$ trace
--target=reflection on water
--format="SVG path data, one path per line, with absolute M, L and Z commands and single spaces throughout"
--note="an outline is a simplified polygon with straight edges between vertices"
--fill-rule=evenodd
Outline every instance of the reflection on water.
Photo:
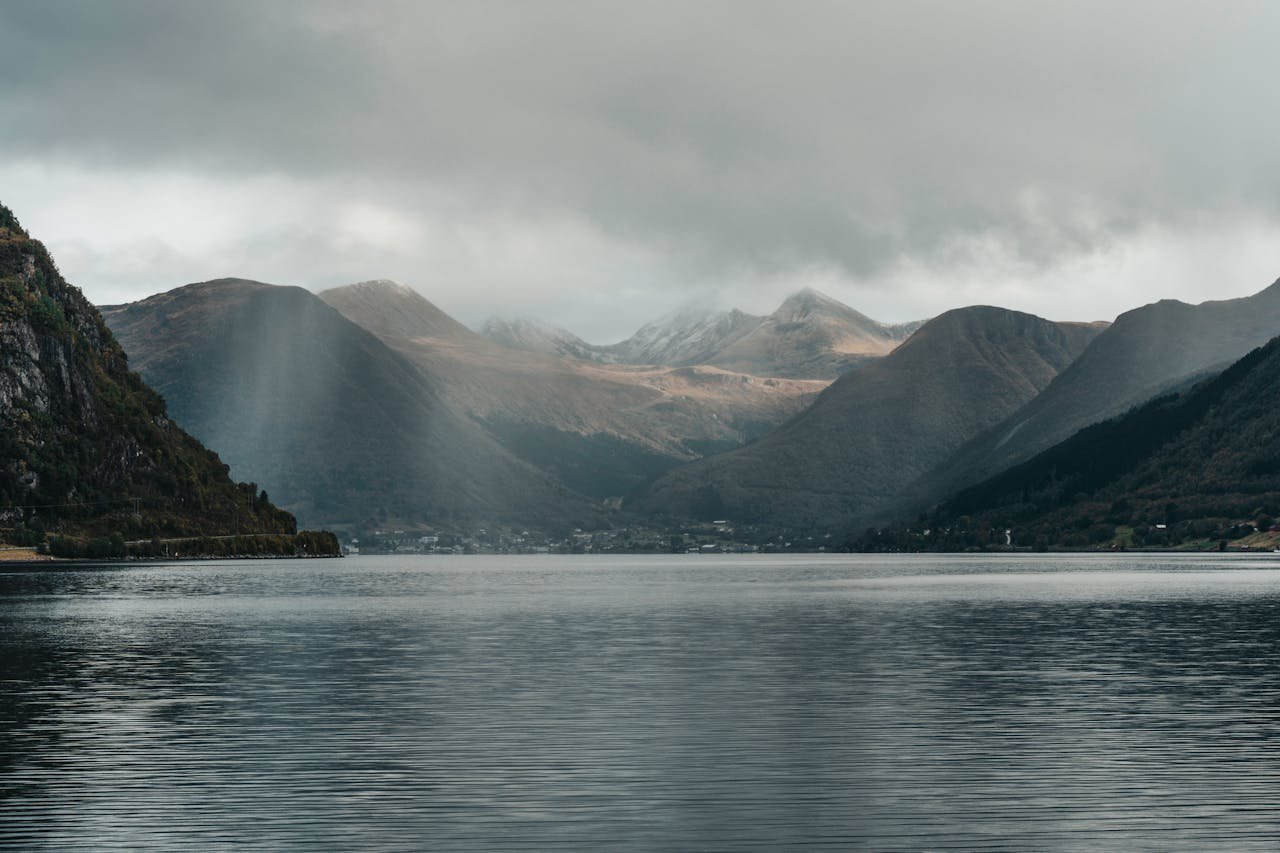
M 371 558 L 318 562 L 252 562 L 0 573 L 0 846 L 54 850 L 123 847 L 354 849 L 973 849 L 1274 849 L 1280 830 L 1280 578 L 1268 559 L 1116 557 L 1085 558 Z

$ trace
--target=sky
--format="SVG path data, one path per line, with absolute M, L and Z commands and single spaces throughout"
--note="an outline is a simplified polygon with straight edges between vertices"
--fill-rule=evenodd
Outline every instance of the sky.
M 815 287 L 880 320 L 907 321 L 968 304 L 996 304 L 1056 319 L 1099 320 L 1162 297 L 1193 302 L 1251 294 L 1280 277 L 1280 55 L 1280 3 L 1268 2 L 739 2 L 249 2 L 0 0 L 0 199 L 52 252 L 66 277 L 100 305 L 128 301 L 190 282 L 232 276 L 320 289 L 372 278 L 399 279 L 472 326 L 491 315 L 540 317 L 602 344 L 623 338 L 642 323 L 693 299 L 763 313 L 800 287 Z

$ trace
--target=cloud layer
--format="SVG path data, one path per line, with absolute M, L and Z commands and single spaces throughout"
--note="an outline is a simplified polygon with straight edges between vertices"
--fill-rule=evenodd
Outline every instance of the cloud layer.
M 100 302 L 133 298 L 191 280 L 234 274 L 320 287 L 368 277 L 399 277 L 472 322 L 493 311 L 529 311 L 605 340 L 698 291 L 758 311 L 801 284 L 818 284 L 862 309 L 895 321 L 979 300 L 1061 317 L 1098 318 L 1164 295 L 1198 299 L 1252 292 L 1280 274 L 1280 112 L 1271 108 L 1280 61 L 1269 36 L 1280 30 L 1280 6 L 1268 3 L 770 3 L 540 4 L 54 2 L 7 3 L 0 13 L 0 198 L 52 245 L 68 274 Z

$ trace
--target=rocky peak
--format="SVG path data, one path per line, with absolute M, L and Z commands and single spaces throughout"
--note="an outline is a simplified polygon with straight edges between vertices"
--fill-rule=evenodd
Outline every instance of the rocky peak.
M 810 287 L 805 287 L 788 297 L 771 316 L 772 320 L 779 323 L 803 322 L 807 320 L 826 321 L 835 321 L 877 331 L 888 328 L 882 324 L 868 317 L 839 301 Z
M 716 353 L 748 333 L 762 322 L 762 318 L 737 310 L 719 311 L 700 303 L 690 303 L 639 329 L 631 338 L 607 349 L 621 361 L 642 364 L 688 365 L 708 362 Z
M 562 327 L 535 318 L 525 317 L 509 318 L 491 317 L 484 324 L 481 330 L 482 335 L 510 349 L 573 357 L 578 359 L 601 362 L 611 361 L 602 347 L 595 347 Z

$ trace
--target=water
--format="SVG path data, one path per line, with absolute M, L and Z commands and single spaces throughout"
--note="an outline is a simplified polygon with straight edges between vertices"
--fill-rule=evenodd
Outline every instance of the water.
M 372 558 L 0 571 L 0 847 L 49 850 L 126 848 L 403 850 L 1154 849 L 1276 849 L 1280 828 L 1280 559 L 1125 556 L 1087 557 L 542 557 Z

